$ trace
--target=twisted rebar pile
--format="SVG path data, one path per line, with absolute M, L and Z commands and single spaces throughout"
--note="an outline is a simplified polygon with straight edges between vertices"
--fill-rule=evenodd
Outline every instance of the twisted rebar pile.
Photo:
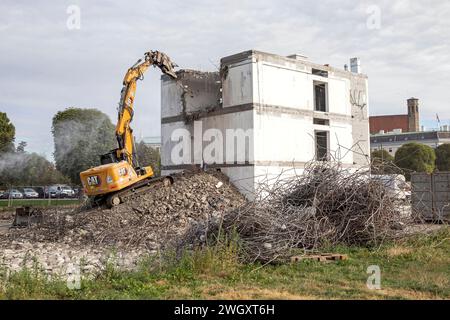
M 383 240 L 395 236 L 395 226 L 402 218 L 398 210 L 395 198 L 383 183 L 370 178 L 368 168 L 353 170 L 343 168 L 339 162 L 310 162 L 301 174 L 296 173 L 294 169 L 273 179 L 265 179 L 260 181 L 256 199 L 224 216 L 223 219 L 199 223 L 189 230 L 179 245 L 205 242 L 209 235 L 221 233 L 227 234 L 236 233 L 241 244 L 243 256 L 246 261 L 260 261 L 264 263 L 288 258 L 294 249 L 316 250 L 328 245 L 344 244 L 351 245 L 364 245 L 368 246 L 380 244 Z

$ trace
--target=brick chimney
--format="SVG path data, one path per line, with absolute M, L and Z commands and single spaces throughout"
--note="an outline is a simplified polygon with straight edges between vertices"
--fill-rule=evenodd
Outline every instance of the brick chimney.
M 408 132 L 418 132 L 420 131 L 419 122 L 419 100 L 415 98 L 411 98 L 407 100 L 408 110 Z

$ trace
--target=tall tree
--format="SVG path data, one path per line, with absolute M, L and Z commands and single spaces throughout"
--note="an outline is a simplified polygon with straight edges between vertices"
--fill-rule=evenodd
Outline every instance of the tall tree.
M 69 108 L 54 115 L 52 125 L 52 132 L 54 140 L 54 146 L 55 150 L 54 155 L 57 169 L 70 178 L 75 183 L 80 183 L 79 173 L 89 168 L 100 164 L 99 155 L 106 153 L 116 147 L 115 128 L 107 115 L 96 109 Z
M 441 171 L 450 171 L 450 144 L 443 144 L 436 148 L 436 165 L 438 170 Z
M 137 156 L 140 166 L 151 166 L 156 176 L 160 175 L 160 153 L 159 151 L 154 149 L 147 145 L 142 141 L 137 144 L 136 145 L 136 152 Z
M 404 171 L 406 179 L 410 181 L 410 174 L 413 172 L 425 172 L 430 173 L 434 171 L 436 158 L 435 151 L 429 146 L 417 143 L 407 143 L 398 149 L 395 155 L 395 164 Z
M 0 154 L 5 152 L 9 152 L 14 151 L 15 128 L 13 124 L 11 123 L 9 118 L 8 118 L 6 113 L 2 112 L 0 112 Z

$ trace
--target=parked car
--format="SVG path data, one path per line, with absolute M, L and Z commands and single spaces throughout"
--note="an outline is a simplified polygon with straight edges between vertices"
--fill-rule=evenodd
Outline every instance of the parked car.
M 23 190 L 23 194 L 25 197 L 26 198 L 38 198 L 39 196 L 38 192 L 32 188 L 24 188 Z
M 49 186 L 46 191 L 47 197 L 56 198 L 58 197 L 60 189 L 60 186 Z
M 67 186 L 61 186 L 60 192 L 60 196 L 64 198 L 71 198 L 75 197 L 75 193 L 73 189 L 71 187 Z
M 0 199 L 4 199 L 5 197 L 4 198 L 5 194 L 5 191 L 1 190 L 0 193 Z
M 18 199 L 22 199 L 23 197 L 23 195 L 19 190 L 15 189 L 10 189 L 3 194 L 3 198 L 9 199 L 7 198 Z
M 51 196 L 49 197 L 56 198 L 71 198 L 75 196 L 75 192 L 73 191 L 71 187 L 64 185 L 55 185 L 48 187 L 46 191 L 45 190 L 46 197 Z
M 34 189 L 38 194 L 38 198 L 45 198 L 45 187 L 26 187 L 29 188 Z

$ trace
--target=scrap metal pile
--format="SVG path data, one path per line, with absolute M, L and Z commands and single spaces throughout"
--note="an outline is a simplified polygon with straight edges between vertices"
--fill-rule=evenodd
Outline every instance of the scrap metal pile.
M 179 249 L 193 243 L 200 245 L 217 234 L 237 234 L 241 244 L 244 261 L 260 261 L 265 263 L 290 258 L 293 249 L 298 248 L 311 251 L 338 244 L 359 245 L 370 246 L 380 244 L 383 240 L 394 237 L 399 226 L 406 218 L 399 213 L 397 201 L 387 189 L 385 184 L 373 179 L 369 179 L 367 167 L 353 172 L 343 168 L 338 163 L 322 162 L 309 163 L 302 174 L 293 174 L 287 179 L 280 176 L 271 180 L 267 179 L 261 182 L 259 191 L 255 200 L 227 214 L 222 220 L 213 222 L 209 221 L 199 223 L 189 230 L 177 245 Z

